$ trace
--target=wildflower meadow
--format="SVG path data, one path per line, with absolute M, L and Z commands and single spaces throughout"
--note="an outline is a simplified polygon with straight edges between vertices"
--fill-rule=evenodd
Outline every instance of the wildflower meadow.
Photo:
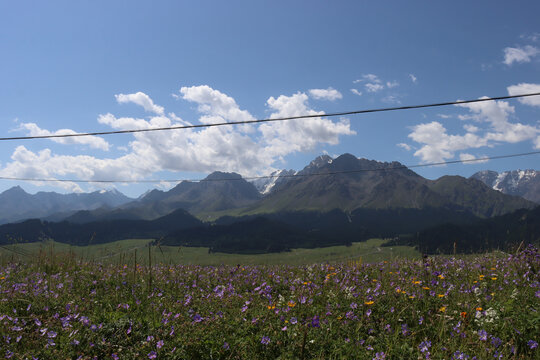
M 539 359 L 540 311 L 540 256 L 536 248 L 530 246 L 521 252 L 503 257 L 484 255 L 459 258 L 432 257 L 421 260 L 399 260 L 376 263 L 316 264 L 308 266 L 227 266 L 105 264 L 63 256 L 28 263 L 10 262 L 0 267 L 0 357 L 10 359 L 355 359 Z

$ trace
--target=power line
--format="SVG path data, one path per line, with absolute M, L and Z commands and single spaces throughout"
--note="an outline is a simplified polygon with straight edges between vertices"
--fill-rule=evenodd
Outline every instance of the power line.
M 465 104 L 499 100 L 527 97 L 540 95 L 540 92 L 524 94 L 504 96 L 489 98 L 465 100 L 437 103 L 392 107 L 360 110 L 343 112 L 339 112 L 317 115 L 304 115 L 288 117 L 259 119 L 251 120 L 207 124 L 185 125 L 144 129 L 134 129 L 111 131 L 65 134 L 58 134 L 34 136 L 8 137 L 1 137 L 0 141 L 19 140 L 47 139 L 52 138 L 59 138 L 108 135 L 132 133 L 136 133 L 160 131 L 201 128 L 215 127 L 222 126 L 248 124 L 283 121 L 324 117 L 331 117 L 371 113 L 404 110 L 426 108 Z
M 471 159 L 455 160 L 449 161 L 407 165 L 402 165 L 390 167 L 373 169 L 363 169 L 347 170 L 319 173 L 283 175 L 269 175 L 248 177 L 232 178 L 192 179 L 172 179 L 150 180 L 90 180 L 68 179 L 47 179 L 33 178 L 11 177 L 0 177 L 0 180 L 27 181 L 42 182 L 62 182 L 85 183 L 176 183 L 184 181 L 198 182 L 252 180 L 278 178 L 298 178 L 356 173 L 380 171 L 391 171 L 415 168 L 446 165 L 461 163 L 468 163 L 526 156 L 536 155 L 540 154 L 540 151 L 535 151 L 531 152 L 501 155 Z

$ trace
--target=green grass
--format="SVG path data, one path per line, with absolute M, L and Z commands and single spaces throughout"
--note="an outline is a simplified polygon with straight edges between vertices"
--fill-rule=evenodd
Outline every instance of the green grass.
M 388 247 L 380 247 L 384 240 L 378 239 L 372 239 L 365 242 L 354 243 L 350 246 L 339 246 L 311 249 L 294 249 L 290 252 L 250 255 L 215 253 L 208 253 L 208 248 L 196 247 L 182 247 L 168 246 L 154 247 L 150 249 L 153 264 L 167 264 L 232 265 L 240 264 L 245 265 L 300 265 L 318 263 L 334 263 L 355 261 L 369 263 L 400 258 L 414 259 L 420 257 L 419 253 L 411 247 L 402 246 Z M 0 262 L 4 263 L 13 260 L 22 260 L 26 261 L 41 254 L 60 253 L 68 253 L 87 261 L 97 261 L 107 263 L 125 263 L 134 264 L 136 255 L 137 264 L 147 264 L 149 259 L 147 244 L 153 240 L 131 239 L 111 243 L 86 246 L 74 246 L 53 242 L 9 245 L 0 248 Z
M 244 263 L 249 259 L 263 259 L 262 255 L 242 256 L 200 253 L 200 259 L 195 256 L 196 249 L 164 249 L 145 247 L 147 240 L 131 240 L 102 246 L 79 248 L 54 243 L 18 245 L 9 250 L 39 254 L 24 260 L 0 264 L 0 357 L 10 359 L 234 359 L 365 359 L 539 359 L 540 327 L 538 249 L 528 246 L 514 255 L 502 257 L 481 255 L 459 258 L 438 256 L 425 261 L 399 258 L 376 263 L 359 262 L 355 256 L 397 256 L 398 249 L 378 249 L 381 239 L 346 247 L 297 251 L 279 259 L 284 265 L 251 265 Z M 242 266 L 161 265 L 145 266 L 129 264 L 129 254 L 147 255 L 149 250 L 152 258 L 205 260 L 244 259 Z M 292 261 L 324 261 L 325 257 L 342 263 L 293 266 Z M 80 250 L 83 258 L 74 256 Z M 92 254 L 96 261 L 87 261 Z

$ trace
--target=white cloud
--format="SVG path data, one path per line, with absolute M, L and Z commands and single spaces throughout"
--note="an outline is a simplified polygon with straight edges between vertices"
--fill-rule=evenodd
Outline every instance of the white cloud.
M 161 116 L 164 112 L 164 108 L 153 103 L 153 100 L 149 96 L 142 92 L 138 92 L 131 94 L 120 94 L 114 95 L 118 103 L 133 103 L 143 107 L 147 112 L 152 112 Z
M 338 91 L 330 87 L 326 89 L 310 89 L 309 92 L 310 96 L 315 99 L 319 100 L 320 99 L 333 101 L 337 99 L 341 99 L 342 98 L 342 94 Z
M 377 92 L 382 90 L 383 88 L 384 90 L 384 85 L 377 83 L 369 83 L 365 84 L 365 87 L 368 92 Z
M 519 84 L 510 86 L 507 88 L 508 94 L 512 96 L 514 95 L 518 95 L 532 93 L 540 93 L 540 84 L 524 83 Z M 536 96 L 532 96 L 519 98 L 517 100 L 523 104 L 534 106 L 540 106 L 540 95 Z
M 415 155 L 421 157 L 424 162 L 438 162 L 453 158 L 456 151 L 471 149 L 487 146 L 493 146 L 499 143 L 515 143 L 532 140 L 538 146 L 538 136 L 540 132 L 540 127 L 509 121 L 510 116 L 514 114 L 515 108 L 504 101 L 488 101 L 484 102 L 456 105 L 469 110 L 470 114 L 459 117 L 465 120 L 472 120 L 480 124 L 485 124 L 484 128 L 468 124 L 463 125 L 466 133 L 462 135 L 449 135 L 445 127 L 440 122 L 434 122 L 417 125 L 408 136 L 416 142 L 422 145 Z
M 51 138 L 52 141 L 63 144 L 76 144 L 87 145 L 92 148 L 101 150 L 108 151 L 110 146 L 104 139 L 96 136 L 84 136 L 80 137 Z M 76 134 L 78 133 L 70 129 L 61 129 L 54 132 L 40 128 L 37 124 L 33 123 L 21 123 L 17 130 L 24 130 L 28 131 L 28 136 L 40 136 L 61 135 L 65 135 Z
M 410 151 L 412 148 L 411 146 L 405 143 L 398 143 L 397 146 L 402 148 L 406 150 L 406 151 Z
M 477 157 L 471 154 L 467 153 L 460 153 L 459 157 L 462 162 L 463 160 L 464 164 L 473 164 L 484 163 L 488 162 L 488 159 L 478 160 Z
M 373 74 L 364 74 L 361 79 L 354 80 L 353 83 L 357 84 L 358 83 L 364 83 L 364 87 L 367 92 L 373 93 L 378 92 L 386 88 L 390 89 L 399 86 L 399 84 L 396 80 L 383 82 L 377 75 Z M 350 90 L 356 94 L 352 89 Z
M 476 148 L 487 145 L 487 141 L 470 132 L 463 135 L 448 135 L 446 128 L 440 123 L 434 121 L 430 123 L 419 124 L 413 128 L 413 132 L 407 136 L 418 143 L 423 144 L 421 148 L 413 154 L 421 158 L 423 162 L 441 162 L 453 158 L 456 151 L 472 148 Z
M 397 96 L 391 95 L 385 96 L 387 97 L 382 98 L 382 101 L 387 103 L 394 104 L 400 104 L 401 102 Z
M 350 91 L 354 94 L 358 96 L 362 96 L 362 92 L 361 92 L 354 88 L 350 89 Z
M 340 135 L 351 135 L 356 133 L 350 129 L 350 125 L 348 120 L 342 119 L 338 122 L 334 122 L 326 118 L 315 117 L 315 118 L 261 124 L 258 129 L 262 134 L 261 140 L 264 145 L 264 151 L 270 153 L 273 157 L 282 156 L 294 152 L 311 150 L 319 143 L 323 143 L 334 145 L 338 143 Z M 303 115 L 321 115 L 325 112 L 318 112 L 310 108 L 307 103 L 308 99 L 306 94 L 299 92 L 290 96 L 281 95 L 277 98 L 271 97 L 268 99 L 267 104 L 274 112 L 269 116 L 272 118 L 278 118 Z
M 507 128 L 509 115 L 515 113 L 515 108 L 509 105 L 509 103 L 504 101 L 484 101 L 482 102 L 463 104 L 457 104 L 456 106 L 469 109 L 472 114 L 467 117 L 460 117 L 465 120 L 472 119 L 481 122 L 489 122 L 493 128 L 498 131 L 503 131 Z M 485 96 L 479 99 L 489 99 Z
M 334 120 L 318 117 L 308 119 L 238 126 L 227 126 L 180 130 L 133 133 L 132 139 L 125 148 L 121 146 L 117 147 L 124 154 L 110 158 L 99 158 L 92 156 L 55 154 L 49 149 L 34 151 L 21 146 L 16 148 L 9 162 L 0 170 L 1 176 L 52 178 L 73 178 L 94 180 L 113 179 L 137 180 L 150 177 L 155 173 L 161 171 L 208 172 L 217 170 L 240 173 L 247 176 L 271 172 L 275 163 L 283 161 L 284 157 L 294 152 L 314 150 L 320 144 L 334 145 L 339 143 L 340 136 L 354 134 L 347 119 Z M 198 105 L 200 123 L 249 120 L 254 118 L 248 111 L 241 109 L 233 98 L 205 85 L 180 88 L 181 100 L 193 102 Z M 153 116 L 145 119 L 118 116 L 108 113 L 98 116 L 98 122 L 114 129 L 146 129 L 187 123 L 173 114 Z M 290 96 L 270 97 L 267 102 L 272 118 L 309 114 L 320 115 L 324 114 L 309 107 L 307 94 L 299 92 Z M 72 183 L 60 183 L 65 189 L 81 191 L 80 187 Z M 87 144 L 99 144 L 99 138 L 90 137 Z M 25 127 L 32 131 L 44 131 L 35 125 Z M 83 137 L 75 139 L 89 139 Z
M 473 125 L 469 124 L 465 124 L 463 127 L 467 132 L 474 133 L 478 132 L 480 129 L 477 127 Z
M 444 119 L 447 119 L 452 117 L 451 115 L 443 114 L 437 114 L 437 117 Z
M 413 74 L 409 74 L 409 76 L 412 82 L 415 83 L 417 82 L 417 77 Z
M 226 121 L 247 121 L 256 119 L 247 111 L 241 110 L 233 98 L 214 89 L 206 85 L 201 86 L 183 87 L 179 90 L 184 100 L 186 100 L 197 103 L 199 112 L 206 114 L 200 118 L 200 122 L 207 124 Z
M 511 65 L 515 62 L 519 63 L 523 63 L 530 62 L 532 58 L 540 54 L 540 49 L 531 45 L 527 45 L 523 47 L 515 47 L 517 48 L 508 47 L 504 49 L 504 60 L 503 62 L 507 65 Z

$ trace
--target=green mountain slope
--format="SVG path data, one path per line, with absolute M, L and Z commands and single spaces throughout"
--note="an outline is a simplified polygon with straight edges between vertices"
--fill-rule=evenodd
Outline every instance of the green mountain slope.
M 491 189 L 479 181 L 457 177 L 445 177 L 434 181 L 428 180 L 408 169 L 399 168 L 403 165 L 396 162 L 384 163 L 363 159 L 359 159 L 349 154 L 344 154 L 332 161 L 318 167 L 316 173 L 329 175 L 299 177 L 292 179 L 258 203 L 244 210 L 244 214 L 268 213 L 281 211 L 304 210 L 328 211 L 335 208 L 350 211 L 360 208 L 379 209 L 412 209 L 439 208 L 460 211 L 467 211 L 477 216 L 484 217 L 498 215 L 521 208 L 533 208 L 535 204 L 523 199 L 506 195 Z M 299 175 L 313 173 L 313 169 L 306 169 Z

